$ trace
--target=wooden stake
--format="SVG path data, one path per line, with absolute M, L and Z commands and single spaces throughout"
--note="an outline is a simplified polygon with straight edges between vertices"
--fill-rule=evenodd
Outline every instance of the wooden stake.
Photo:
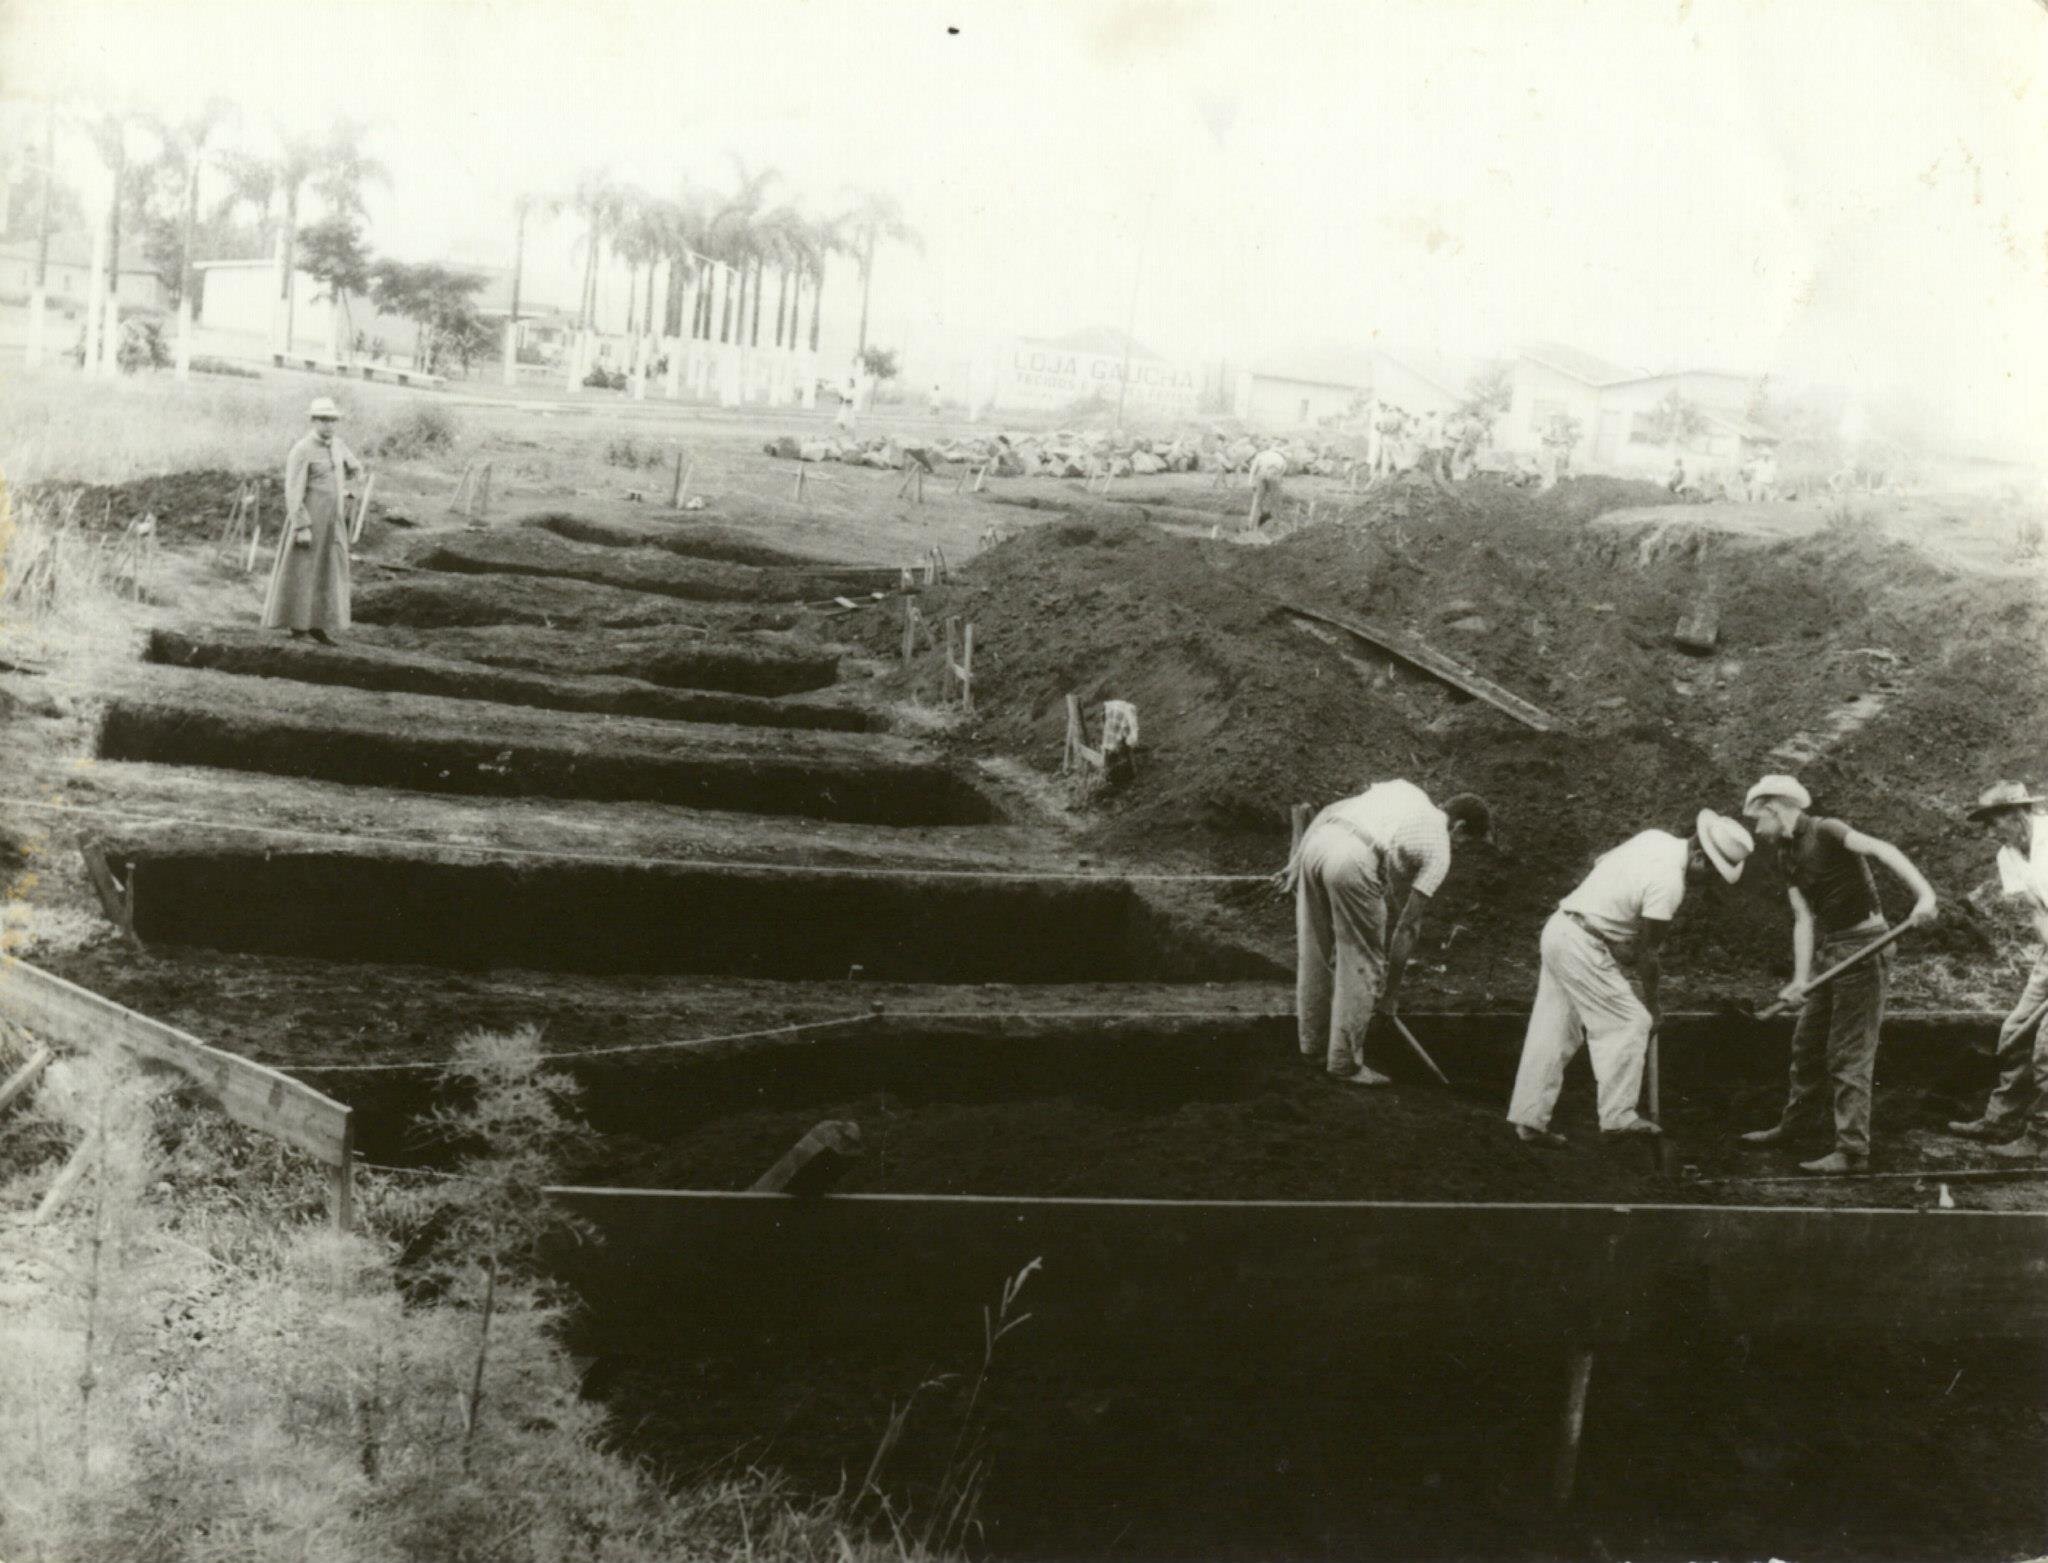
M 133 893 L 131 868 L 131 882 L 124 886 L 114 877 L 102 847 L 96 840 L 81 841 L 80 849 L 88 875 L 105 914 L 131 946 L 140 944 L 133 929 Z
M 685 478 L 683 453 L 679 448 L 675 456 L 673 481 L 669 508 L 676 511 L 681 508 Z
M 30 1220 L 31 1225 L 40 1225 L 62 1208 L 74 1188 L 88 1169 L 98 1144 L 97 1134 L 88 1133 L 58 1172 Z
M 1589 1385 L 1594 1355 L 1590 1348 L 1575 1348 L 1570 1352 L 1567 1397 L 1561 1420 L 1552 1495 L 1554 1506 L 1559 1509 L 1567 1508 L 1573 1495 L 1581 1445 Z
M 331 1217 L 335 1229 L 342 1232 L 352 1231 L 355 1224 L 353 1181 L 353 1119 L 352 1114 L 344 1127 L 340 1158 L 329 1170 L 329 1189 Z
M 806 468 L 804 464 L 799 462 L 794 484 L 793 495 L 794 500 L 800 502 L 804 499 L 806 482 Z
M 366 481 L 363 493 L 360 498 L 348 541 L 352 547 L 360 540 L 374 490 L 376 478 L 373 473 Z

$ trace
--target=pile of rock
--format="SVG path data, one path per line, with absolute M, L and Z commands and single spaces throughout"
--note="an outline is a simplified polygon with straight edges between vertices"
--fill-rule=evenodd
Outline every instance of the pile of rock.
M 989 468 L 991 477 L 1035 476 L 1081 478 L 1194 472 L 1227 473 L 1243 471 L 1268 442 L 1213 431 L 1181 433 L 1169 439 L 1102 432 L 1060 430 L 985 435 L 928 446 L 881 435 L 858 440 L 837 436 L 801 440 L 782 435 L 765 446 L 769 455 L 809 462 L 835 462 L 898 470 L 915 462 L 931 468 L 940 463 Z M 1343 477 L 1362 455 L 1345 444 L 1296 439 L 1281 445 L 1291 472 Z

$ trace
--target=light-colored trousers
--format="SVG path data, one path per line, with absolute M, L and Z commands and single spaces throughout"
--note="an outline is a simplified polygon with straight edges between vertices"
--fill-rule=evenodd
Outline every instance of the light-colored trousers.
M 1987 1104 L 1984 1118 L 2002 1124 L 2032 1110 L 2037 1132 L 2048 1128 L 2048 1013 L 2041 1014 L 2032 1026 L 2026 1023 L 2048 1002 L 2048 949 L 2037 957 L 2029 978 L 2016 1005 L 2002 1025 L 1995 1049 L 2000 1079 Z
M 1547 1130 L 1569 1062 L 1584 1044 L 1597 1082 L 1600 1126 L 1604 1130 L 1619 1130 L 1637 1119 L 1651 1017 L 1607 944 L 1561 911 L 1549 918 L 1542 933 L 1539 985 L 1528 1024 L 1508 1115 L 1511 1123 Z
M 1297 1012 L 1300 1047 L 1306 1058 L 1324 1054 L 1330 1072 L 1352 1074 L 1362 1065 L 1364 1043 L 1380 993 L 1386 967 L 1387 915 L 1379 852 L 1343 825 L 1325 822 L 1312 827 L 1303 841 L 1297 886 Z

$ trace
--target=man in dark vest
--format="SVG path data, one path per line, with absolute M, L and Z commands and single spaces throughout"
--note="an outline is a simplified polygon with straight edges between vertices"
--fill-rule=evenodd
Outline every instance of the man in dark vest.
M 1823 1088 L 1831 1090 L 1835 1144 L 1832 1152 L 1800 1165 L 1815 1174 L 1838 1175 L 1863 1171 L 1868 1163 L 1874 1066 L 1886 1001 L 1888 954 L 1880 954 L 1810 994 L 1805 991 L 1817 965 L 1825 971 L 1887 930 L 1870 862 L 1880 862 L 1912 891 L 1916 900 L 1907 922 L 1916 927 L 1931 924 L 1938 913 L 1935 893 L 1924 877 L 1896 846 L 1857 831 L 1839 819 L 1812 817 L 1810 794 L 1794 777 L 1772 774 L 1750 789 L 1744 808 L 1761 843 L 1773 848 L 1786 881 L 1793 918 L 1793 978 L 1779 996 L 1801 1004 L 1791 1049 L 1789 1093 L 1779 1124 L 1740 1136 L 1751 1144 L 1774 1145 L 1799 1139 L 1820 1126 Z

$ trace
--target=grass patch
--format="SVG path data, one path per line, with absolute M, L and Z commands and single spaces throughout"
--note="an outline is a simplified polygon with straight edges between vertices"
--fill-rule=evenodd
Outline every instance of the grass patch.
M 212 468 L 233 471 L 264 471 L 281 467 L 286 450 L 307 428 L 306 409 L 313 396 L 327 395 L 343 410 L 343 440 L 359 451 L 382 451 L 391 439 L 427 450 L 444 449 L 458 437 L 458 424 L 443 408 L 423 406 L 414 393 L 375 393 L 334 381 L 179 382 L 166 373 L 89 380 L 71 369 L 20 372 L 0 402 L 0 471 L 12 487 L 51 481 L 111 484 L 164 473 Z

